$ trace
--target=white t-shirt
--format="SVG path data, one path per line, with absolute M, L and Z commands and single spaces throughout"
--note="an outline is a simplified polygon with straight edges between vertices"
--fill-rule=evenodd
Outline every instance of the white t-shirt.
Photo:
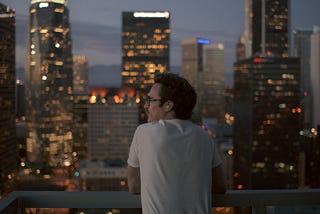
M 151 214 L 155 213 L 160 214 L 168 213 L 187 214 L 206 214 L 211 213 L 211 197 L 212 167 L 218 166 L 221 162 L 221 159 L 213 141 L 209 135 L 200 127 L 187 120 L 172 119 L 174 120 L 161 120 L 157 122 L 148 123 L 138 126 L 135 132 L 129 153 L 128 164 L 133 167 L 140 167 L 141 185 L 141 193 L 142 211 L 146 214 Z

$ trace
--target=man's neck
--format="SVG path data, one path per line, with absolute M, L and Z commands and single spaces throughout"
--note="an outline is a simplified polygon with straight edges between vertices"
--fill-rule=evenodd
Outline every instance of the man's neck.
M 175 115 L 174 111 L 169 111 L 171 112 L 167 112 L 164 117 L 165 118 L 161 118 L 165 120 L 177 119 L 176 115 Z

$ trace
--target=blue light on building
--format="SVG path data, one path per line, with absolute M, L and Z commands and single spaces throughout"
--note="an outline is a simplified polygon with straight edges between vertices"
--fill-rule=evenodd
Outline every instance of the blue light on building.
M 197 40 L 198 44 L 209 44 L 212 42 L 210 40 L 202 38 L 198 38 Z

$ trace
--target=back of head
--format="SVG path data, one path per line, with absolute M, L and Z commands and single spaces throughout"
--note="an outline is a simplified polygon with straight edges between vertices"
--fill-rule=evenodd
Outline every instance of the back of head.
M 174 105 L 173 109 L 178 119 L 190 119 L 193 113 L 193 109 L 196 105 L 197 97 L 196 93 L 194 89 L 187 80 L 175 74 L 171 73 L 163 73 L 155 77 L 155 83 L 159 83 L 162 85 L 161 88 L 160 96 L 162 99 L 161 105 L 168 100 L 173 101 Z

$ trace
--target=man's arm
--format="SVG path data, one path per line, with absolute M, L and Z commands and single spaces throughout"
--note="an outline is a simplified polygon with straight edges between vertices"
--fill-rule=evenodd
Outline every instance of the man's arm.
M 226 191 L 226 187 L 224 173 L 222 168 L 222 164 L 221 164 L 216 167 L 212 168 L 212 193 L 220 194 L 224 194 Z
M 140 188 L 141 190 L 140 184 L 141 186 L 140 175 L 140 168 L 136 168 L 131 166 L 128 164 L 127 170 L 127 174 L 128 184 L 129 192 L 133 194 L 140 194 Z

